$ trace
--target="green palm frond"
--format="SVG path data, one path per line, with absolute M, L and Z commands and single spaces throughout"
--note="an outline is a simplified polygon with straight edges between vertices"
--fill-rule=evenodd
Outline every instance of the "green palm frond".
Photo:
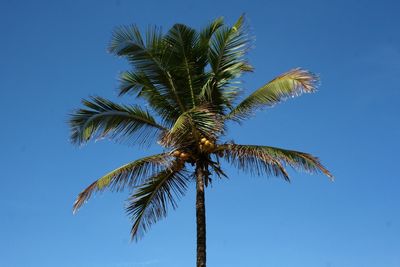
M 245 71 L 249 69 L 248 65 L 243 58 L 248 50 L 249 38 L 244 28 L 244 18 L 243 14 L 232 27 L 223 27 L 216 31 L 211 44 L 209 59 L 213 74 L 214 74 L 217 80 L 229 80 L 238 77 L 245 69 Z
M 211 69 L 208 80 L 203 86 L 202 95 L 209 102 L 213 103 L 220 108 L 220 112 L 226 107 L 231 107 L 232 103 L 237 96 L 239 88 L 239 82 L 237 79 L 245 72 L 251 71 L 252 67 L 249 65 L 244 57 L 249 48 L 250 39 L 244 28 L 244 17 L 243 14 L 232 27 L 224 26 L 219 28 L 212 37 L 209 52 L 209 61 Z
M 140 38 L 136 37 L 136 32 L 128 35 L 127 33 L 122 34 L 120 33 L 121 29 L 116 29 L 113 36 L 109 49 L 114 54 L 127 58 L 137 72 L 144 74 L 153 84 L 157 84 L 157 89 L 159 93 L 167 97 L 170 103 L 172 103 L 182 111 L 183 113 L 191 102 L 184 97 L 180 95 L 186 93 L 186 90 L 178 90 L 180 89 L 176 83 L 177 81 L 174 77 L 176 70 L 176 64 L 170 59 L 173 52 L 173 48 L 166 41 L 160 29 L 156 28 L 149 28 L 146 32 L 145 42 L 142 37 Z M 119 35 L 131 37 L 133 38 L 119 38 Z M 122 31 L 127 31 L 124 27 Z
M 197 62 L 198 66 L 202 69 L 202 73 L 204 73 L 206 67 L 209 62 L 209 56 L 210 46 L 212 38 L 215 34 L 224 24 L 223 18 L 221 17 L 214 20 L 205 27 L 204 28 L 200 30 L 199 35 L 199 41 L 198 41 L 196 50 L 198 57 Z M 203 81 L 202 85 L 204 86 L 206 78 L 203 74 Z
M 78 144 L 82 144 L 93 138 L 102 138 L 107 136 L 117 140 L 128 140 L 141 143 L 149 142 L 156 134 L 166 130 L 165 128 L 158 124 L 148 111 L 144 110 L 138 106 L 119 105 L 101 97 L 92 97 L 91 100 L 83 100 L 82 102 L 86 109 L 80 109 L 71 114 L 70 122 L 71 134 L 71 142 Z
M 129 188 L 140 185 L 144 179 L 170 167 L 173 158 L 167 153 L 162 153 L 139 159 L 124 165 L 108 173 L 94 182 L 79 194 L 73 206 L 73 211 L 74 213 L 90 198 L 93 193 L 102 191 L 109 187 L 113 191 L 118 191 L 123 190 L 127 185 Z
M 199 50 L 202 52 L 198 53 L 202 56 L 207 56 L 210 45 L 210 41 L 213 36 L 217 30 L 221 28 L 224 24 L 223 19 L 224 18 L 220 17 L 211 22 L 211 23 L 202 29 L 199 34 Z M 205 60 L 207 59 L 206 57 Z
M 167 169 L 146 180 L 143 185 L 140 186 L 128 200 L 128 204 L 126 208 L 127 212 L 131 216 L 134 223 L 131 230 L 131 235 L 132 239 L 138 240 L 149 228 L 153 224 L 167 215 L 167 206 L 170 205 L 175 209 L 177 205 L 176 199 L 182 196 L 186 190 L 189 179 L 187 178 L 187 174 L 178 168 L 176 169 Z
M 163 118 L 166 123 L 170 123 L 178 118 L 181 112 L 178 106 L 173 102 L 175 101 L 170 101 L 170 96 L 168 91 L 166 95 L 164 90 L 161 88 L 142 72 L 126 71 L 120 74 L 120 91 L 119 95 L 132 94 L 136 94 L 137 97 L 145 99 L 153 110 Z
M 196 30 L 182 24 L 175 24 L 167 33 L 164 37 L 165 42 L 166 42 L 171 52 L 169 60 L 176 66 L 172 74 L 178 89 L 179 96 L 183 99 L 187 99 L 192 102 L 186 104 L 188 108 L 192 108 L 196 106 L 197 102 L 197 96 L 200 91 L 201 85 L 198 81 L 197 76 L 202 74 L 202 68 L 197 64 L 198 58 L 196 48 L 199 41 L 199 36 Z
M 197 142 L 198 142 L 199 136 L 201 135 L 211 140 L 215 140 L 224 130 L 224 126 L 223 121 L 221 116 L 205 106 L 194 108 L 184 113 L 178 118 L 173 126 L 163 137 L 161 142 L 164 146 L 169 147 L 177 147 L 188 146 Z
M 309 173 L 322 173 L 332 179 L 334 179 L 332 175 L 320 162 L 317 158 L 309 154 L 302 152 L 267 146 L 246 145 L 228 144 L 219 146 L 216 150 L 216 152 L 223 151 L 226 159 L 231 162 L 234 161 L 239 168 L 249 169 L 250 171 L 259 175 L 262 174 L 262 167 L 264 166 L 257 161 L 260 160 L 277 165 L 278 169 L 283 170 L 284 166 L 289 166 L 296 170 L 305 171 Z M 286 172 L 284 172 L 286 180 L 290 180 Z M 251 169 L 253 165 L 256 168 Z M 250 160 L 246 159 L 250 156 Z
M 162 50 L 166 48 L 163 39 L 163 35 L 161 29 L 158 27 L 149 27 L 145 33 L 145 36 L 142 35 L 139 29 L 136 25 L 131 25 L 129 26 L 124 26 L 116 28 L 114 31 L 108 48 L 109 52 L 119 56 L 126 57 L 129 61 L 133 60 L 133 61 L 137 60 L 137 68 L 143 67 L 147 64 L 155 64 L 159 63 L 158 60 L 163 53 Z M 144 58 L 140 58 L 141 55 Z
M 109 52 L 117 54 L 125 47 L 127 43 L 132 42 L 133 42 L 142 46 L 145 46 L 144 41 L 139 29 L 136 25 L 129 25 L 127 26 L 121 26 L 116 28 L 113 32 L 112 38 L 109 45 Z
M 290 71 L 276 78 L 260 88 L 246 98 L 233 109 L 228 116 L 228 118 L 240 120 L 249 116 L 256 109 L 263 106 L 268 106 L 270 107 L 288 98 L 298 96 L 304 93 L 310 93 L 315 91 L 318 83 L 318 77 L 314 74 L 308 71 L 298 68 Z

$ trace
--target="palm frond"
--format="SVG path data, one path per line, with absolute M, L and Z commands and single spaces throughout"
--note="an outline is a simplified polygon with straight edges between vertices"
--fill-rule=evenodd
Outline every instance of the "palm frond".
M 186 98 L 180 96 L 179 89 L 173 76 L 176 70 L 176 66 L 171 59 L 172 50 L 173 50 L 165 40 L 161 30 L 156 27 L 147 29 L 146 34 L 145 33 L 146 38 L 137 38 L 136 33 L 137 29 L 135 27 L 135 32 L 130 34 L 122 34 L 120 33 L 121 29 L 116 29 L 109 47 L 110 52 L 128 59 L 128 60 L 137 71 L 143 74 L 155 84 L 157 84 L 157 89 L 162 95 L 167 96 L 169 101 L 179 108 L 183 113 L 187 108 L 187 101 L 185 102 Z M 120 38 L 120 34 L 121 35 L 125 38 Z
M 181 112 L 178 105 L 176 106 L 175 102 L 170 100 L 169 93 L 165 94 L 165 90 L 159 88 L 159 86 L 150 79 L 145 73 L 141 72 L 130 71 L 126 71 L 120 74 L 120 91 L 119 95 L 132 94 L 136 94 L 137 97 L 145 99 L 153 110 L 161 116 L 166 122 L 170 122 L 175 120 L 179 116 Z
M 188 146 L 198 141 L 198 137 L 201 135 L 211 140 L 216 140 L 219 135 L 224 131 L 224 126 L 223 121 L 221 116 L 213 111 L 209 108 L 205 106 L 201 106 L 192 109 L 184 113 L 178 118 L 173 126 L 162 138 L 161 142 L 164 146 L 169 147 L 179 147 Z M 198 136 L 194 136 L 197 134 Z
M 249 39 L 244 27 L 244 15 L 242 15 L 232 27 L 224 27 L 215 32 L 214 38 L 212 40 L 210 52 L 210 63 L 213 73 L 217 79 L 229 79 L 236 78 L 244 70 L 241 68 L 243 65 L 248 66 L 244 60 L 243 57 L 246 53 L 248 49 Z
M 181 99 L 187 99 L 191 101 L 191 103 L 186 103 L 187 108 L 192 108 L 196 106 L 197 95 L 200 91 L 200 85 L 195 83 L 197 81 L 196 76 L 199 72 L 197 62 L 197 56 L 195 48 L 196 49 L 199 38 L 198 33 L 194 29 L 182 24 L 175 24 L 164 37 L 164 39 L 168 46 L 170 51 L 169 61 L 174 63 L 174 72 L 171 72 L 178 89 L 178 93 Z
M 211 22 L 211 23 L 202 29 L 199 34 L 198 51 L 199 58 L 198 59 L 198 64 L 204 69 L 206 66 L 208 62 L 208 58 L 210 47 L 210 42 L 216 31 L 217 32 L 224 24 L 224 22 L 222 17 L 220 17 Z
M 80 109 L 73 113 L 70 118 L 71 136 L 71 142 L 78 144 L 82 144 L 93 138 L 102 138 L 106 136 L 122 141 L 127 140 L 143 144 L 147 142 L 159 133 L 167 129 L 158 124 L 148 111 L 144 110 L 138 106 L 119 105 L 101 97 L 92 97 L 91 100 L 83 100 L 82 102 L 86 109 Z
M 199 42 L 200 46 L 205 47 L 207 51 L 209 44 L 209 43 L 212 37 L 217 30 L 224 25 L 224 22 L 222 17 L 220 17 L 214 20 L 208 25 L 201 30 L 199 36 Z
M 319 159 L 309 154 L 302 152 L 267 146 L 244 145 L 230 144 L 226 144 L 218 147 L 216 151 L 223 151 L 226 159 L 231 162 L 235 163 L 237 167 L 246 169 L 257 174 L 262 174 L 263 163 L 258 162 L 259 160 L 274 164 L 278 167 L 278 175 L 281 170 L 284 175 L 285 179 L 289 180 L 288 174 L 284 171 L 284 167 L 289 166 L 296 170 L 305 171 L 309 173 L 322 173 L 332 179 L 334 178 L 331 173 L 320 163 Z M 250 160 L 246 158 L 250 156 Z M 254 169 L 250 168 L 254 167 Z
M 223 178 L 228 178 L 228 177 L 222 169 L 220 164 L 219 161 L 215 162 L 216 161 L 209 160 L 208 165 L 209 166 L 210 166 L 212 171 L 220 178 L 225 177 Z
M 131 238 L 137 241 L 149 228 L 153 224 L 167 215 L 167 206 L 170 205 L 175 209 L 177 205 L 176 199 L 182 196 L 186 190 L 189 180 L 183 170 L 175 169 L 167 169 L 146 180 L 144 184 L 138 188 L 134 194 L 129 198 L 127 207 L 126 208 L 127 213 L 132 217 L 133 223 L 131 230 Z
M 318 78 L 314 73 L 298 68 L 290 71 L 276 78 L 260 88 L 246 98 L 233 109 L 228 116 L 228 118 L 240 120 L 249 116 L 256 109 L 262 106 L 272 106 L 288 98 L 298 96 L 304 93 L 310 93 L 315 91 L 317 86 Z
M 73 212 L 75 213 L 94 193 L 102 191 L 109 187 L 112 191 L 120 191 L 127 187 L 127 186 L 131 188 L 140 184 L 144 179 L 170 167 L 173 158 L 167 153 L 162 153 L 143 158 L 126 164 L 114 170 L 99 178 L 79 194 L 73 206 Z
M 266 146 L 259 146 L 259 148 L 272 157 L 278 159 L 284 164 L 286 164 L 290 166 L 294 169 L 301 171 L 305 171 L 309 173 L 320 173 L 324 174 L 331 179 L 333 179 L 333 175 L 322 165 L 318 158 L 310 154 L 302 152 L 274 147 Z
M 232 164 L 239 169 L 250 173 L 250 174 L 259 176 L 264 175 L 269 175 L 281 177 L 286 181 L 290 181 L 289 176 L 282 163 L 277 159 L 265 153 L 256 146 L 243 145 L 231 144 L 227 144 L 223 145 L 219 145 L 215 152 L 223 151 L 223 158 L 227 161 Z
M 248 36 L 244 27 L 244 17 L 243 14 L 232 27 L 220 27 L 215 33 L 211 41 L 208 61 L 210 62 L 211 70 L 208 82 L 203 86 L 202 94 L 206 99 L 208 101 L 214 103 L 222 109 L 222 108 L 231 106 L 233 100 L 237 97 L 238 91 L 238 78 L 245 72 L 252 70 L 252 67 L 249 65 L 244 57 L 249 48 L 250 39 Z
M 144 41 L 139 29 L 136 25 L 129 25 L 127 26 L 122 26 L 118 27 L 113 31 L 112 38 L 109 45 L 109 52 L 112 53 L 118 54 L 125 45 L 130 42 L 133 42 L 143 46 L 145 45 Z

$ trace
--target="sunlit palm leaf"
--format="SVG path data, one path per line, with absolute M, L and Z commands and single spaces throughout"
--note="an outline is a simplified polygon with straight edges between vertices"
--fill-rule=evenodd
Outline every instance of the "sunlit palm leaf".
M 94 182 L 79 194 L 74 204 L 73 209 L 74 214 L 90 197 L 93 193 L 105 190 L 107 188 L 117 191 L 123 190 L 127 186 L 130 188 L 139 185 L 143 182 L 143 179 L 153 175 L 169 167 L 171 164 L 172 157 L 167 153 L 154 155 L 137 160 L 124 165 L 108 173 Z
M 298 68 L 290 71 L 276 78 L 257 90 L 245 99 L 232 110 L 228 116 L 228 118 L 237 119 L 242 119 L 248 117 L 256 109 L 263 106 L 272 106 L 288 98 L 298 96 L 304 93 L 310 93 L 315 91 L 317 86 L 318 78 L 314 73 Z
M 155 120 L 149 113 L 138 106 L 132 106 L 120 105 L 100 97 L 94 97 L 90 100 L 82 100 L 87 109 L 79 109 L 72 114 L 70 119 L 71 135 L 71 139 L 73 143 L 80 144 L 84 143 L 93 138 L 102 138 L 107 136 L 117 140 L 128 140 L 141 143 L 147 142 L 156 136 L 160 132 L 165 130 L 161 125 L 157 124 Z
M 128 214 L 132 216 L 133 224 L 131 231 L 131 235 L 132 239 L 138 240 L 148 229 L 153 224 L 167 215 L 167 206 L 170 205 L 175 209 L 177 205 L 176 200 L 182 196 L 186 190 L 188 181 L 187 175 L 181 170 L 172 168 L 172 169 L 165 170 L 154 176 L 146 180 L 143 185 L 138 188 L 128 201 L 127 210 Z

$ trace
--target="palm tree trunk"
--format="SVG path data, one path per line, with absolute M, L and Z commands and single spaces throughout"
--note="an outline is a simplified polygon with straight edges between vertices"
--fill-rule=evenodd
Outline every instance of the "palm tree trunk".
M 206 229 L 205 204 L 204 183 L 204 179 L 207 179 L 206 175 L 208 173 L 204 165 L 197 163 L 196 168 L 196 211 L 197 233 L 197 267 L 206 267 Z

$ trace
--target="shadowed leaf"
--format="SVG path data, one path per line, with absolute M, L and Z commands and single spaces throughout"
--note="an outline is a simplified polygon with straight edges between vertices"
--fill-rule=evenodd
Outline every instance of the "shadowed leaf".
M 161 133 L 165 128 L 156 123 L 155 119 L 150 115 L 148 111 L 144 110 L 138 106 L 129 106 L 116 104 L 110 101 L 100 97 L 94 97 L 90 100 L 83 100 L 83 104 L 88 108 L 78 110 L 73 113 L 70 119 L 71 137 L 71 141 L 76 144 L 80 144 L 85 143 L 91 139 L 109 137 L 121 141 L 125 140 L 136 142 L 145 143 L 152 139 L 157 133 Z
M 173 158 L 167 153 L 163 153 L 136 160 L 124 165 L 108 173 L 97 180 L 79 194 L 74 204 L 73 209 L 74 214 L 90 197 L 93 193 L 102 191 L 108 188 L 117 191 L 123 190 L 127 185 L 130 189 L 135 186 L 140 185 L 144 178 L 153 175 L 170 166 Z
M 136 191 L 129 199 L 126 209 L 128 214 L 132 217 L 133 223 L 131 234 L 132 239 L 138 240 L 147 231 L 150 226 L 167 215 L 167 208 L 169 204 L 175 209 L 177 205 L 176 200 L 182 196 L 185 193 L 189 179 L 182 170 L 167 169 L 154 176 L 147 179 Z

